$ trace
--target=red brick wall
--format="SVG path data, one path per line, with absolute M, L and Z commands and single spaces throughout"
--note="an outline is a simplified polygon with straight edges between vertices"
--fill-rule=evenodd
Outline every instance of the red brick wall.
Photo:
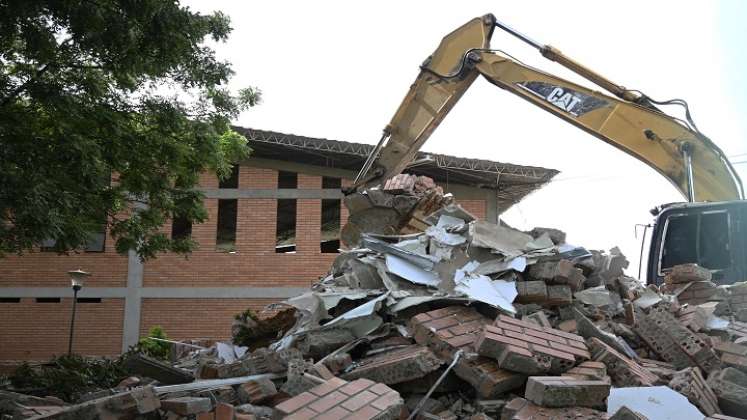
M 278 202 L 273 199 L 238 199 L 236 254 L 215 251 L 217 199 L 206 199 L 205 204 L 209 217 L 206 223 L 193 225 L 192 237 L 200 243 L 200 249 L 188 256 L 162 255 L 144 265 L 144 287 L 218 287 L 222 286 L 273 287 L 307 287 L 327 272 L 337 254 L 323 254 L 319 251 L 321 208 L 321 199 L 299 199 L 297 203 L 297 253 L 275 254 L 276 207 Z M 60 303 L 36 304 L 33 299 L 23 299 L 21 303 L 0 303 L 0 360 L 43 360 L 66 351 L 71 299 L 65 299 Z M 34 252 L 22 257 L 10 256 L 0 262 L 0 287 L 69 287 L 67 271 L 80 268 L 93 273 L 87 285 L 105 287 L 125 287 L 127 274 L 127 257 L 116 254 L 113 239 L 107 236 L 106 253 L 85 253 L 64 257 L 51 253 Z M 276 299 L 143 299 L 140 329 L 143 336 L 152 325 L 161 325 L 171 337 L 178 339 L 203 337 L 224 339 L 230 337 L 231 317 L 249 307 L 259 310 Z M 104 299 L 102 304 L 79 304 L 75 352 L 106 355 L 117 354 L 121 348 L 124 299 Z M 239 189 L 273 189 L 277 187 L 277 170 L 241 166 L 239 174 Z M 485 218 L 487 206 L 485 200 L 457 200 L 478 218 Z M 298 189 L 320 189 L 322 180 L 320 176 L 298 174 Z M 218 188 L 218 180 L 214 175 L 204 174 L 200 177 L 203 188 Z M 348 216 L 347 210 L 342 205 L 341 226 L 345 224 Z M 171 226 L 167 223 L 163 231 L 170 234 Z M 348 186 L 352 182 L 344 178 L 343 185 Z
M 67 353 L 72 304 L 72 298 L 63 298 L 60 303 L 36 303 L 34 298 L 23 298 L 20 303 L 0 303 L 0 360 L 7 361 L 32 360 L 47 360 L 53 356 Z M 78 303 L 77 308 L 73 352 L 85 355 L 115 355 L 121 353 L 124 309 L 124 299 L 104 299 L 99 303 Z
M 244 189 L 275 189 L 277 186 L 278 171 L 271 169 L 258 168 L 242 165 L 239 171 L 239 188 Z
M 197 339 L 201 338 L 222 340 L 231 338 L 231 327 L 234 315 L 242 312 L 248 308 L 252 309 L 261 316 L 265 306 L 276 301 L 275 299 L 149 299 L 144 299 L 141 311 L 140 336 L 145 336 L 150 328 L 157 325 L 163 327 L 169 338 L 178 340 L 185 339 Z
M 457 196 L 457 201 L 462 207 L 473 215 L 478 219 L 482 220 L 486 219 L 487 211 L 487 204 L 485 200 L 460 200 Z
M 0 260 L 0 287 L 70 287 L 70 278 L 66 272 L 80 268 L 92 274 L 86 284 L 99 287 L 121 287 L 126 285 L 127 271 L 127 256 L 118 255 L 114 248 L 114 239 L 107 234 L 104 253 L 82 252 L 78 254 L 72 253 L 67 256 L 60 256 L 56 253 L 35 251 L 21 256 L 9 255 Z

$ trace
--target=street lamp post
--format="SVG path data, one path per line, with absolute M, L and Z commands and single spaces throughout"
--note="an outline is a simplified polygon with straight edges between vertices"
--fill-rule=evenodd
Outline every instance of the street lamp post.
M 79 291 L 83 288 L 84 281 L 90 274 L 79 269 L 78 270 L 70 271 L 68 273 L 71 280 L 71 284 L 74 294 L 72 313 L 70 328 L 68 355 L 72 355 L 73 338 L 75 321 L 77 301 L 77 295 Z

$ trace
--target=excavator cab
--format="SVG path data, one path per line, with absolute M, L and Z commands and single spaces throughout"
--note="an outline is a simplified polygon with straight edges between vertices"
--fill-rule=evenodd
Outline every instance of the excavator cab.
M 656 217 L 652 232 L 647 265 L 647 282 L 659 285 L 663 283 L 665 275 L 676 265 L 688 263 L 695 263 L 712 271 L 712 281 L 717 284 L 727 284 L 747 280 L 747 236 L 744 231 L 747 226 L 747 200 L 706 203 L 681 203 L 666 205 L 652 211 Z

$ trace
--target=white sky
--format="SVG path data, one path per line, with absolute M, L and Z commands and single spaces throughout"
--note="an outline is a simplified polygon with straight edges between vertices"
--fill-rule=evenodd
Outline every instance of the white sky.
M 263 92 L 264 103 L 240 116 L 238 125 L 309 136 L 375 144 L 418 72 L 418 66 L 435 48 L 442 37 L 471 18 L 492 12 L 497 18 L 542 43 L 549 44 L 619 84 L 641 90 L 658 101 L 678 97 L 688 101 L 697 125 L 736 161 L 747 161 L 747 136 L 743 119 L 747 112 L 747 63 L 743 43 L 747 35 L 741 24 L 747 17 L 747 9 L 739 0 L 716 2 L 674 1 L 630 1 L 613 3 L 598 1 L 382 1 L 288 1 L 257 2 L 221 0 L 192 0 L 183 2 L 202 13 L 220 9 L 231 17 L 234 29 L 228 42 L 216 46 L 219 56 L 232 62 L 236 73 L 231 87 L 258 86 Z M 644 164 L 522 100 L 478 79 L 422 149 L 433 152 L 560 169 L 555 182 L 529 197 L 503 215 L 504 221 L 523 230 L 536 226 L 556 227 L 568 232 L 568 242 L 597 250 L 618 245 L 632 262 L 628 273 L 636 276 L 640 241 L 634 237 L 634 224 L 651 222 L 648 210 L 658 204 L 684 200 L 670 183 Z M 591 85 L 503 32 L 496 31 L 490 46 L 500 48 L 527 63 L 587 86 Z M 738 164 L 739 171 L 747 183 L 747 164 Z M 682 117 L 679 108 L 668 110 Z

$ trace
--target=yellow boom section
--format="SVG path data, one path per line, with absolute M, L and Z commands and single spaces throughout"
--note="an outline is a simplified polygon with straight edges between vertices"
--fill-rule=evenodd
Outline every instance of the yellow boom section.
M 360 185 L 371 186 L 399 173 L 411 162 L 415 154 L 478 75 L 483 75 L 492 83 L 521 97 L 646 163 L 668 179 L 687 198 L 689 189 L 688 168 L 692 168 L 694 201 L 724 201 L 742 198 L 741 182 L 719 148 L 705 136 L 691 129 L 685 124 L 651 106 L 640 105 L 632 101 L 639 97 L 627 91 L 613 91 L 625 100 L 612 97 L 524 65 L 504 55 L 489 50 L 489 39 L 495 26 L 495 19 L 491 14 L 471 21 L 445 37 L 436 51 L 423 66 L 421 72 L 386 129 L 383 142 L 359 175 Z M 572 61 L 550 47 L 542 47 L 552 52 L 556 61 L 573 63 L 575 71 L 595 82 L 607 80 Z

